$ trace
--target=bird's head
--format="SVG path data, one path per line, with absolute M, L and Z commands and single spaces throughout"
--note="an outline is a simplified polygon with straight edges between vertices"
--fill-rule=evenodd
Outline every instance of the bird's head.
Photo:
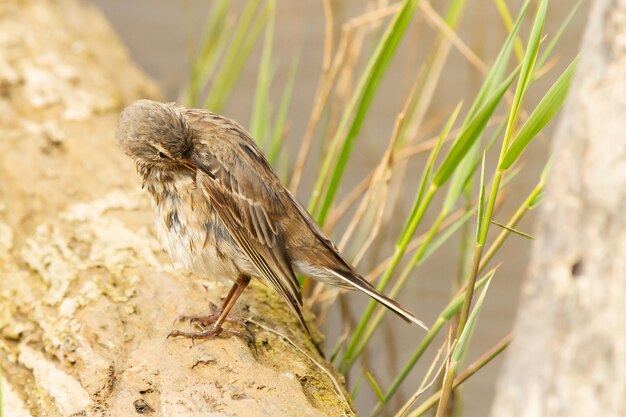
M 172 104 L 166 104 L 144 99 L 135 102 L 123 110 L 120 117 L 116 134 L 116 140 L 123 151 L 134 160 L 138 167 L 157 168 L 165 168 L 183 164 L 193 151 L 192 131 L 183 114 Z

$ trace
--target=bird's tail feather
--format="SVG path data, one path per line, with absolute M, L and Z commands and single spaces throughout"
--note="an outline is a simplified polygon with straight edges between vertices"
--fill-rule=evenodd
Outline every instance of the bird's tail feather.
M 348 285 L 362 291 L 389 309 L 409 323 L 414 323 L 428 331 L 428 327 L 412 313 L 395 301 L 386 296 L 379 291 L 367 281 L 363 278 L 357 275 L 340 272 L 329 268 L 324 268 L 330 273 L 335 276 Z

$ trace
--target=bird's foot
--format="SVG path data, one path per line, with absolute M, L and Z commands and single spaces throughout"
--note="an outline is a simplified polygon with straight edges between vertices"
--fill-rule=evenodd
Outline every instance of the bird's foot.
M 234 336 L 239 337 L 245 340 L 250 344 L 255 345 L 255 340 L 252 334 L 236 330 L 223 328 L 217 328 L 212 325 L 211 327 L 195 332 L 186 332 L 174 329 L 169 333 L 168 338 L 179 337 L 190 338 L 192 342 L 198 339 L 203 339 L 224 336 Z
M 221 336 L 236 336 L 242 338 L 255 345 L 255 340 L 252 332 L 245 320 L 227 317 L 222 322 L 235 325 L 239 325 L 244 331 L 237 330 L 215 325 L 220 317 L 221 311 L 212 302 L 210 305 L 212 313 L 206 314 L 196 314 L 188 315 L 184 314 L 179 316 L 176 321 L 179 322 L 189 321 L 190 325 L 197 327 L 200 330 L 196 332 L 185 332 L 173 329 L 167 337 L 182 337 L 191 338 L 192 340 L 205 338 L 209 338 Z

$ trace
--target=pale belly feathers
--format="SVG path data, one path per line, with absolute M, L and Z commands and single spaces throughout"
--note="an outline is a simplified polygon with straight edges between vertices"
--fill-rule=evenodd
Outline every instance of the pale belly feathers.
M 161 244 L 173 261 L 179 263 L 186 269 L 201 277 L 220 281 L 225 284 L 231 284 L 239 274 L 258 275 L 255 268 L 240 251 L 217 215 L 190 178 L 182 181 L 178 181 L 157 199 L 154 193 L 152 199 L 156 234 Z M 195 204 L 188 204 L 193 200 Z

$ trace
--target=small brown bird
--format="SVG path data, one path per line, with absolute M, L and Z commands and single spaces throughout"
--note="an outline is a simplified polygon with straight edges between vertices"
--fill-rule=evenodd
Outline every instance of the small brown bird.
M 357 289 L 367 294 L 407 321 L 426 327 L 412 313 L 374 288 L 345 260 L 304 208 L 281 183 L 261 151 L 245 130 L 232 120 L 204 110 L 190 109 L 148 100 L 138 100 L 121 113 L 116 138 L 123 151 L 134 160 L 144 186 L 152 196 L 157 235 L 172 259 L 179 262 L 196 274 L 234 283 L 218 313 L 199 316 L 186 316 L 201 325 L 202 331 L 196 333 L 172 332 L 174 336 L 208 337 L 226 330 L 222 326 L 234 304 L 252 278 L 257 278 L 277 291 L 295 314 L 304 328 L 308 329 L 301 312 L 302 296 L 295 272 L 342 288 Z

